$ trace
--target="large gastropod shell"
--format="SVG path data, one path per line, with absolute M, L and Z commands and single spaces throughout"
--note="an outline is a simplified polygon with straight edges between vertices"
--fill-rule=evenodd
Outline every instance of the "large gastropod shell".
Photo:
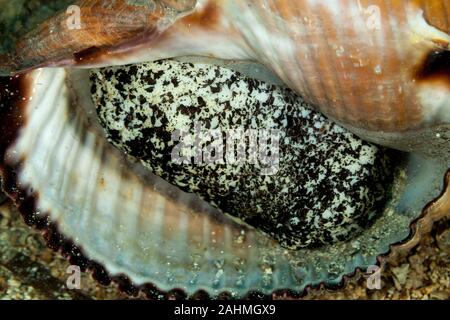
M 67 12 L 61 12 L 21 39 L 13 53 L 0 59 L 1 71 L 27 71 L 1 80 L 0 125 L 3 135 L 0 141 L 0 167 L 7 193 L 16 201 L 29 223 L 44 229 L 49 242 L 56 247 L 67 247 L 59 235 L 63 235 L 75 243 L 67 251 L 75 262 L 94 270 L 98 278 L 106 271 L 112 278 L 124 274 L 137 287 L 159 292 L 179 288 L 189 295 L 203 290 L 212 295 L 227 291 L 239 297 L 251 291 L 267 293 L 287 289 L 299 292 L 311 285 L 341 283 L 346 275 L 378 263 L 382 255 L 410 248 L 433 221 L 450 214 L 450 165 L 448 59 L 449 28 L 445 21 L 448 14 L 447 2 L 429 1 L 425 6 L 418 1 L 392 3 L 385 1 L 336 1 L 331 5 L 324 1 L 210 1 L 115 1 L 112 7 L 104 6 L 105 1 L 80 1 L 82 29 L 67 30 Z M 96 116 L 88 71 L 83 69 L 150 61 L 181 55 L 214 56 L 218 58 L 257 60 L 268 68 L 249 62 L 212 62 L 270 83 L 282 81 L 327 115 L 363 138 L 412 153 L 396 153 L 393 182 L 378 218 L 348 241 L 329 243 L 318 248 L 287 249 L 272 237 L 215 209 L 194 195 L 187 194 L 127 159 L 108 143 Z M 373 4 L 380 14 L 370 17 L 381 24 L 367 24 L 367 10 Z M 203 59 L 194 58 L 194 66 L 208 70 Z

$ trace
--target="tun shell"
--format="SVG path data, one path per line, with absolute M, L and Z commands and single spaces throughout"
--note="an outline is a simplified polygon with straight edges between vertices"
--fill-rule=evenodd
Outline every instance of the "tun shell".
M 70 14 L 61 12 L 21 38 L 13 52 L 0 58 L 0 69 L 2 73 L 23 72 L 20 76 L 1 80 L 0 125 L 3 135 L 0 141 L 0 166 L 7 193 L 14 199 L 29 223 L 45 229 L 54 223 L 65 237 L 75 243 L 84 256 L 103 265 L 111 276 L 126 275 L 138 288 L 149 283 L 163 291 L 179 288 L 188 294 L 205 291 L 214 296 L 226 291 L 238 297 L 252 290 L 268 294 L 287 288 L 301 293 L 307 286 L 322 284 L 335 285 L 343 282 L 345 275 L 383 261 L 382 256 L 410 249 L 435 220 L 450 215 L 449 128 L 449 5 L 448 1 L 327 1 L 323 0 L 287 1 L 213 1 L 97 1 L 77 1 L 81 14 L 81 29 L 71 29 L 67 23 Z M 86 73 L 78 68 L 118 65 L 184 55 L 211 56 L 224 59 L 255 60 L 273 70 L 284 82 L 326 114 L 368 140 L 401 149 L 436 156 L 429 159 L 420 154 L 399 154 L 397 187 L 381 218 L 353 241 L 340 243 L 316 250 L 287 251 L 270 238 L 221 214 L 197 199 L 183 193 L 154 176 L 126 163 L 108 144 L 96 126 Z M 65 67 L 40 69 L 36 67 Z
M 0 109 L 0 127 L 5 134 L 0 142 L 0 167 L 8 194 L 14 199 L 30 223 L 46 229 L 51 221 L 66 238 L 74 242 L 84 256 L 104 266 L 110 276 L 126 275 L 137 288 L 145 288 L 150 284 L 162 291 L 179 289 L 191 296 L 201 291 L 216 296 L 226 291 L 237 297 L 255 291 L 266 294 L 288 290 L 302 292 L 307 286 L 324 284 L 337 285 L 345 281 L 345 275 L 381 262 L 380 256 L 396 249 L 392 244 L 399 243 L 406 249 L 433 220 L 449 214 L 449 198 L 448 179 L 442 192 L 442 177 L 448 169 L 448 163 L 440 159 L 428 159 L 418 155 L 399 155 L 399 170 L 394 193 L 383 214 L 373 225 L 352 241 L 343 242 L 317 249 L 286 250 L 271 238 L 218 212 L 196 198 L 185 194 L 156 177 L 128 164 L 106 141 L 97 126 L 89 90 L 88 72 L 74 69 L 44 68 L 24 75 L 2 80 L 2 105 Z
M 365 139 L 402 150 L 413 151 L 450 158 L 450 86 L 449 57 L 450 29 L 449 25 L 450 5 L 448 0 L 412 1 L 399 1 L 299 0 L 251 1 L 247 0 L 147 1 L 137 4 L 126 0 L 110 1 L 77 1 L 81 10 L 82 26 L 81 30 L 70 30 L 65 22 L 66 14 L 62 13 L 49 20 L 19 41 L 16 51 L 3 58 L 2 71 L 17 71 L 36 66 L 101 66 L 132 63 L 185 55 L 201 55 L 229 59 L 246 59 L 258 61 L 273 70 L 284 82 L 327 115 Z

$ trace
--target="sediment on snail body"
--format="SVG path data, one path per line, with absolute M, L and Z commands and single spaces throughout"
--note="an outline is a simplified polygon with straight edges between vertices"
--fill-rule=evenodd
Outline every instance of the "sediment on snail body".
M 391 174 L 390 161 L 386 150 L 363 141 L 320 115 L 290 90 L 245 77 L 228 69 L 215 66 L 166 61 L 116 68 L 95 69 L 91 72 L 92 96 L 100 121 L 112 143 L 133 158 L 141 160 L 143 165 L 172 184 L 187 192 L 195 193 L 224 212 L 235 216 L 269 234 L 287 248 L 313 247 L 349 239 L 371 223 L 382 209 L 389 194 Z

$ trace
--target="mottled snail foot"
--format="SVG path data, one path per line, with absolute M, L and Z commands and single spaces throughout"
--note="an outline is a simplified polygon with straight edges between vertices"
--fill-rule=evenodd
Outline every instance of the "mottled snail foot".
M 352 238 L 370 225 L 382 211 L 389 197 L 393 173 L 391 161 L 386 150 L 363 141 L 325 118 L 290 90 L 248 78 L 223 67 L 166 60 L 127 67 L 98 69 L 91 72 L 92 94 L 99 118 L 109 140 L 118 148 L 170 183 L 189 193 L 195 193 L 224 212 L 237 217 L 277 239 L 286 248 L 316 247 Z

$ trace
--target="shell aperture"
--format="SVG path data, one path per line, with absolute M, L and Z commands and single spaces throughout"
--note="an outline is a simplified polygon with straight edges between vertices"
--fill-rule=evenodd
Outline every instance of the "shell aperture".
M 167 60 L 153 63 L 117 68 L 95 69 L 91 74 L 93 100 L 101 123 L 105 129 L 109 140 L 117 147 L 172 184 L 187 192 L 195 193 L 218 208 L 269 234 L 287 248 L 314 247 L 347 239 L 357 234 L 374 220 L 383 207 L 388 196 L 392 174 L 386 150 L 365 142 L 323 117 L 290 90 L 245 77 L 231 70 L 216 66 L 200 65 Z M 174 158 L 175 149 L 180 149 L 183 159 Z M 199 137 L 199 144 L 193 143 Z

